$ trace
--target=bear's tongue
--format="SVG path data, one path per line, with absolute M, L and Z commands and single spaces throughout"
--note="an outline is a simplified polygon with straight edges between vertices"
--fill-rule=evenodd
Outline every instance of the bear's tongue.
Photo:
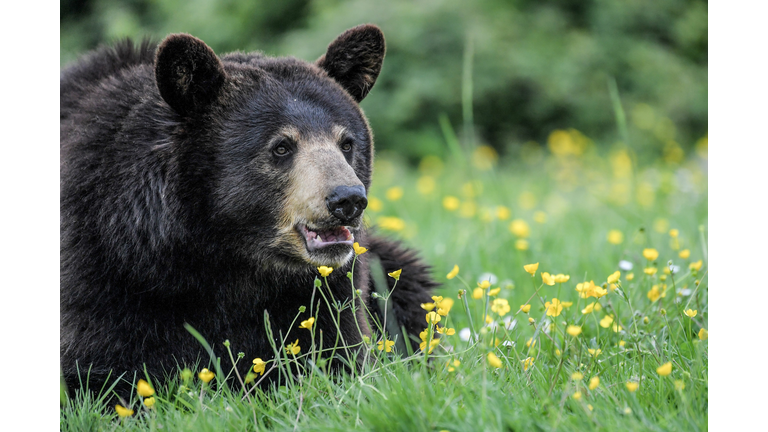
M 307 243 L 307 246 L 310 251 L 333 244 L 339 244 L 339 243 L 351 245 L 354 239 L 354 237 L 348 229 L 344 227 L 338 227 L 327 230 L 310 230 L 305 226 L 302 230 Z

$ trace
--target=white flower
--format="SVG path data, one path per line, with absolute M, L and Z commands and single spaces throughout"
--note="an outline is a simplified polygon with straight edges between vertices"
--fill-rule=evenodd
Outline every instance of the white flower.
M 631 271 L 633 268 L 633 263 L 629 261 L 623 260 L 621 260 L 618 265 L 619 269 L 625 271 Z
M 492 285 L 496 284 L 498 280 L 498 277 L 491 273 L 488 272 L 481 274 L 476 282 L 480 283 L 484 281 L 488 281 Z
M 471 336 L 471 332 L 469 328 L 462 328 L 459 332 L 459 336 L 462 341 L 469 341 Z
M 507 340 L 504 340 L 501 345 L 504 346 L 515 346 L 515 342 Z
M 670 272 L 673 274 L 677 274 L 680 270 L 680 266 L 674 265 L 669 265 Z
M 690 289 L 684 289 L 678 288 L 677 291 L 678 295 L 683 296 L 689 296 L 692 294 L 692 290 Z

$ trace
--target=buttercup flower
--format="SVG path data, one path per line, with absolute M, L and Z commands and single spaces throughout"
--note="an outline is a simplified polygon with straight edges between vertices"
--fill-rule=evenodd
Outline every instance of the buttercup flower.
M 569 325 L 566 330 L 567 333 L 572 336 L 575 337 L 581 334 L 582 330 L 581 326 Z
M 315 317 L 311 317 L 306 320 L 302 321 L 299 327 L 302 328 L 309 330 L 311 330 L 312 327 L 315 321 Z
M 501 316 L 503 316 L 510 312 L 511 308 L 508 303 L 507 299 L 500 298 L 502 299 L 495 299 L 491 304 L 491 310 Z
M 580 391 L 576 391 L 572 396 L 573 399 L 579 401 L 577 400 L 581 400 L 582 396 L 582 393 Z
M 643 256 L 649 261 L 654 261 L 658 258 L 659 254 L 657 250 L 652 248 L 647 248 L 643 250 Z
M 435 324 L 441 321 L 441 316 L 435 312 L 429 312 L 426 316 L 426 322 L 429 324 Z
M 679 234 L 679 230 L 677 229 L 671 229 L 669 232 L 670 237 L 677 238 Z
M 154 405 L 156 401 L 154 397 L 148 397 L 150 398 L 145 398 L 143 402 L 146 407 L 148 408 L 152 408 Z
M 499 357 L 494 354 L 493 352 L 489 352 L 487 356 L 488 363 L 495 368 L 502 368 L 503 364 Z
M 591 378 L 589 384 L 588 383 L 588 388 L 591 390 L 593 390 L 599 386 L 600 381 L 599 377 L 596 376 Z
M 534 358 L 530 357 L 529 357 L 521 361 L 523 362 L 524 371 L 526 371 L 532 366 L 534 362 Z
M 587 298 L 591 297 L 600 298 L 606 295 L 608 291 L 600 286 L 595 285 L 593 281 L 588 281 L 590 282 L 579 283 L 575 289 L 579 294 L 580 298 Z
M 450 336 L 455 334 L 455 329 L 453 328 L 448 328 L 444 327 L 436 326 L 436 329 L 437 333 L 444 334 Z
M 620 278 L 620 271 L 615 271 L 614 273 L 607 277 L 607 283 L 612 284 L 616 283 Z
M 395 344 L 395 342 L 390 340 L 386 340 L 386 341 L 383 340 L 378 342 L 377 346 L 378 350 L 382 351 L 383 350 L 388 353 L 392 352 L 392 348 Z
M 690 256 L 690 251 L 689 249 L 685 249 L 679 252 L 679 257 L 682 259 L 688 259 Z
M 208 383 L 209 382 L 214 378 L 215 374 L 207 369 L 208 368 L 203 368 L 198 374 L 199 379 L 203 381 L 204 383 Z
M 575 381 L 579 381 L 583 379 L 583 374 L 580 372 L 576 371 L 571 375 L 571 379 Z
M 629 273 L 628 275 L 627 273 L 626 280 L 628 281 L 632 281 L 634 278 L 634 273 Z
M 623 241 L 624 237 L 622 232 L 614 229 L 609 231 L 607 237 L 608 242 L 615 245 L 621 244 Z
M 459 208 L 460 204 L 460 203 L 459 199 L 453 196 L 447 196 L 443 198 L 443 206 L 446 210 L 453 211 L 457 210 Z
M 259 375 L 263 375 L 265 371 L 266 364 L 261 358 L 257 358 L 253 360 L 254 367 L 253 365 L 253 372 Z
M 553 298 L 551 303 L 546 301 L 545 305 L 546 311 L 546 315 L 556 317 L 560 315 L 563 309 L 563 306 L 557 298 Z
M 483 289 L 487 289 L 489 288 L 491 284 L 490 281 L 486 280 L 484 280 L 478 283 L 478 287 Z
M 684 311 L 684 314 L 690 318 L 694 318 L 697 314 L 697 310 L 694 310 L 688 309 Z
M 452 279 L 458 275 L 459 271 L 459 267 L 458 265 L 454 265 L 453 269 L 447 274 L 447 279 Z
M 478 287 L 474 289 L 472 293 L 472 298 L 475 299 L 481 299 L 483 296 L 483 289 L 479 287 Z
M 568 308 L 573 305 L 573 303 L 572 301 L 569 301 L 565 302 L 561 302 L 561 304 L 564 308 Z
M 606 328 L 610 327 L 613 322 L 614 318 L 612 316 L 608 315 L 607 315 L 602 319 L 601 319 L 600 323 L 599 323 L 601 327 Z
M 657 272 L 657 268 L 653 267 L 649 267 L 644 269 L 644 273 L 651 276 L 655 275 Z
M 386 198 L 391 201 L 396 201 L 403 197 L 403 192 L 404 194 L 403 188 L 395 186 L 388 189 L 387 190 L 385 194 Z
M 655 302 L 662 296 L 660 291 L 658 287 L 658 285 L 653 285 L 653 286 L 649 292 L 648 290 L 647 297 L 653 302 Z
M 498 295 L 502 289 L 499 287 L 496 288 L 492 289 L 488 292 L 489 297 L 492 297 Z
M 554 281 L 557 283 L 563 283 L 567 282 L 570 278 L 570 275 L 558 274 L 554 276 Z
M 699 261 L 689 264 L 689 267 L 691 270 L 698 271 L 700 270 L 703 264 L 703 262 L 704 261 L 700 260 Z
M 533 348 L 537 342 L 531 338 L 526 342 L 526 347 L 528 347 Z
M 601 349 L 588 349 L 587 351 L 594 357 L 596 357 L 600 355 L 602 351 Z
M 388 273 L 388 275 L 396 280 L 399 280 L 402 270 L 403 269 L 398 269 L 398 270 Z
M 420 305 L 422 309 L 423 309 L 429 312 L 430 311 L 432 311 L 436 306 L 436 304 L 434 303 L 421 303 Z
M 442 296 L 440 301 L 435 300 L 435 304 L 437 307 L 437 313 L 442 316 L 447 316 L 451 309 L 454 304 L 454 299 L 448 298 L 442 299 Z
M 685 385 L 683 381 L 681 380 L 675 380 L 674 382 L 674 386 L 675 390 L 680 391 L 682 391 L 685 387 Z
M 143 379 L 140 379 L 137 384 L 136 389 L 138 394 L 143 397 L 146 398 L 152 396 L 155 392 L 148 383 L 148 382 Z
M 317 268 L 322 277 L 326 277 L 332 273 L 333 269 L 333 267 L 324 266 L 320 266 Z
M 638 389 L 639 385 L 639 383 L 637 382 L 629 381 L 625 384 L 628 391 L 633 392 L 634 392 Z
M 667 376 L 671 374 L 672 368 L 672 362 L 668 362 L 658 367 L 656 370 L 659 375 L 663 376 Z
M 364 247 L 361 247 L 358 242 L 354 242 L 356 243 L 353 243 L 353 248 L 355 252 L 356 255 L 361 255 L 365 253 L 368 249 Z
M 517 250 L 524 251 L 529 249 L 530 243 L 525 239 L 517 239 L 515 242 L 515 249 Z
M 510 231 L 517 237 L 525 238 L 529 237 L 530 233 L 530 228 L 528 224 L 524 220 L 520 219 L 517 219 L 512 221 L 509 227 Z
M 598 311 L 602 308 L 601 304 L 597 302 L 593 302 L 588 305 L 583 309 L 582 310 L 582 314 L 588 314 L 593 312 L 594 311 Z
M 530 310 L 531 306 L 530 304 L 520 305 L 520 310 L 525 313 L 528 313 Z
M 117 413 L 121 418 L 130 416 L 134 414 L 134 410 L 126 408 L 118 404 L 118 405 L 114 406 Z
M 299 343 L 298 339 L 293 343 L 289 344 L 285 349 L 288 354 L 291 354 L 296 355 L 300 353 L 301 349 L 301 347 L 297 344 Z
M 546 272 L 542 272 L 541 275 L 543 283 L 547 285 L 551 286 L 555 285 L 555 280 L 553 276 Z
M 534 276 L 538 268 L 539 264 L 538 262 L 534 264 L 532 264 L 524 265 L 524 270 L 533 276 Z
M 703 341 L 708 339 L 708 332 L 706 329 L 702 328 L 701 328 L 698 334 L 699 339 Z

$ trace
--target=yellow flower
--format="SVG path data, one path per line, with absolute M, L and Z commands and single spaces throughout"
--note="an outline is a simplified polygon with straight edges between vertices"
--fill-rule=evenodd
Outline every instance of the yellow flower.
M 501 289 L 502 288 L 498 287 L 490 290 L 489 289 L 488 296 L 492 297 L 497 295 L 500 293 Z
M 423 309 L 429 312 L 430 311 L 432 311 L 436 306 L 436 304 L 434 303 L 421 303 L 420 305 L 422 309 Z
M 689 267 L 691 270 L 698 271 L 701 269 L 703 263 L 702 260 L 698 260 L 700 261 L 694 262 L 689 264 Z
M 508 313 L 511 309 L 506 299 L 501 298 L 499 299 L 494 299 L 491 305 L 491 310 L 501 316 L 503 316 Z
M 591 411 L 593 411 L 594 407 L 590 404 L 587 404 L 588 409 Z
M 647 296 L 652 302 L 655 302 L 662 296 L 660 291 L 658 287 L 658 285 L 653 285 L 650 291 L 648 291 Z
M 474 299 L 481 299 L 483 296 L 483 289 L 479 287 L 478 287 L 473 290 L 472 297 Z
M 582 328 L 581 326 L 569 325 L 566 330 L 566 332 L 570 335 L 574 337 L 578 336 L 582 332 Z
M 333 267 L 324 266 L 320 266 L 317 268 L 322 277 L 326 277 L 331 274 L 334 269 L 333 268 Z
M 455 334 L 455 329 L 451 328 L 441 327 L 437 326 L 436 329 L 437 333 L 444 334 L 450 336 Z
M 422 341 L 420 345 L 420 349 L 423 351 L 427 348 L 427 344 L 426 337 L 427 339 L 428 330 L 423 330 L 419 335 Z M 440 340 L 438 339 L 432 339 L 429 343 L 429 348 L 428 353 L 431 353 L 437 345 L 439 345 Z
M 203 381 L 204 383 L 208 383 L 209 382 L 214 378 L 215 374 L 207 369 L 208 368 L 205 368 L 200 371 L 198 375 L 199 379 Z
M 583 309 L 582 310 L 582 314 L 588 314 L 593 312 L 594 311 L 598 311 L 602 308 L 601 304 L 597 302 L 593 302 L 588 305 Z
M 615 230 L 609 230 L 607 237 L 607 241 L 612 244 L 617 245 L 621 244 L 623 242 L 624 238 L 623 234 L 621 231 L 613 229 Z
M 551 286 L 555 285 L 555 281 L 554 277 L 547 272 L 542 272 L 541 275 L 544 284 Z
M 399 280 L 402 270 L 403 269 L 398 269 L 398 270 L 388 273 L 388 275 L 396 280 Z
M 293 343 L 289 344 L 285 349 L 286 349 L 286 353 L 296 355 L 300 353 L 301 349 L 301 347 L 297 344 L 299 343 L 298 339 Z
M 386 340 L 386 341 L 383 340 L 378 342 L 377 346 L 378 350 L 382 351 L 383 350 L 388 353 L 392 352 L 392 348 L 395 344 L 395 342 L 390 340 Z
M 459 366 L 462 363 L 458 360 L 454 360 L 452 361 L 448 361 L 446 364 L 448 372 L 452 372 L 456 370 L 454 369 Z
M 708 339 L 708 332 L 706 329 L 702 328 L 701 328 L 698 334 L 699 339 L 703 341 Z
M 526 342 L 526 347 L 531 347 L 529 348 L 535 347 L 536 341 L 531 338 Z
M 529 367 L 531 367 L 532 366 L 534 362 L 534 358 L 530 357 L 529 357 L 521 361 L 523 362 L 524 371 L 527 371 Z
M 459 271 L 459 267 L 458 265 L 454 265 L 453 269 L 447 274 L 447 279 L 452 279 L 458 275 Z
M 616 271 L 610 275 L 607 279 L 607 283 L 611 284 L 615 284 L 620 278 L 621 273 L 619 272 L 621 271 Z
M 657 272 L 657 268 L 653 267 L 649 267 L 644 269 L 644 273 L 651 276 L 655 275 Z
M 671 229 L 669 232 L 670 237 L 675 238 L 677 238 L 679 235 L 679 230 L 677 229 Z
M 582 396 L 582 393 L 580 391 L 576 391 L 572 396 L 573 399 L 578 401 L 581 400 Z
M 353 243 L 353 248 L 355 252 L 356 255 L 361 255 L 365 253 L 368 249 L 364 247 L 361 247 L 358 242 L 354 242 L 356 243 Z
M 380 211 L 383 207 L 383 204 L 381 200 L 375 197 L 371 196 L 368 200 L 368 204 L 367 209 L 376 212 Z
M 155 392 L 148 383 L 148 382 L 143 379 L 140 379 L 137 384 L 136 389 L 138 394 L 144 398 L 152 396 Z
M 613 331 L 618 333 L 619 332 L 623 329 L 618 323 L 614 323 L 612 327 L 612 329 Z
M 576 371 L 571 375 L 571 379 L 575 381 L 579 381 L 583 379 L 584 375 L 580 372 Z
M 487 356 L 488 363 L 495 368 L 502 368 L 503 364 L 499 357 L 494 354 L 493 352 L 489 352 Z
M 443 206 L 446 210 L 453 211 L 457 210 L 459 208 L 460 204 L 460 203 L 459 199 L 453 196 L 446 196 L 443 200 Z
M 600 381 L 599 377 L 596 376 L 591 378 L 589 384 L 588 383 L 588 388 L 591 390 L 593 390 L 599 386 Z
M 402 198 L 404 192 L 402 188 L 400 187 L 392 187 L 388 189 L 387 190 L 385 194 L 386 198 L 391 201 L 396 201 Z
M 478 287 L 482 288 L 483 289 L 487 289 L 491 286 L 490 281 L 486 280 L 482 280 L 484 281 L 478 283 Z
M 530 304 L 520 305 L 520 310 L 525 313 L 527 313 L 530 311 L 531 307 L 531 305 Z
M 253 365 L 253 372 L 257 374 L 262 375 L 264 374 L 266 365 L 268 363 L 264 362 L 261 358 L 257 358 L 253 360 L 254 367 Z
M 546 222 L 547 216 L 545 212 L 541 211 L 536 211 L 533 216 L 534 221 L 540 224 L 544 224 Z
M 454 300 L 450 298 L 446 298 L 439 301 L 436 300 L 435 303 L 438 309 L 437 311 L 439 315 L 443 316 L 447 316 L 451 309 L 454 304 Z
M 600 355 L 602 351 L 601 349 L 588 349 L 587 351 L 594 357 L 596 357 Z
M 626 344 L 626 342 L 624 340 L 620 340 L 618 344 L 620 347 L 624 347 Z
M 144 399 L 143 404 L 148 408 L 152 408 L 154 405 L 156 401 L 154 397 L 151 397 Z
M 507 207 L 503 206 L 497 206 L 496 209 L 496 217 L 501 220 L 505 220 L 509 218 L 511 216 L 511 212 L 510 211 Z
M 302 328 L 309 330 L 311 330 L 312 327 L 315 321 L 315 317 L 311 317 L 306 320 L 302 321 L 299 327 Z
M 634 278 L 634 273 L 629 273 L 628 275 L 627 273 L 626 280 L 628 281 L 632 281 Z
M 606 315 L 602 320 L 601 318 L 600 325 L 601 327 L 606 328 L 610 327 L 614 320 L 612 316 L 608 315 Z
M 436 184 L 435 179 L 431 176 L 425 175 L 418 178 L 416 187 L 418 192 L 423 195 L 428 195 L 434 191 Z
M 668 362 L 658 367 L 656 370 L 659 375 L 663 376 L 667 376 L 671 374 L 672 368 L 672 362 Z
M 441 316 L 435 312 L 429 312 L 426 316 L 426 322 L 429 324 L 435 324 L 441 321 Z
M 694 310 L 688 309 L 684 311 L 684 314 L 690 318 L 694 318 L 697 314 L 697 310 Z
M 637 382 L 629 381 L 625 384 L 628 391 L 633 392 L 634 392 L 638 389 L 639 385 L 639 383 Z
M 134 414 L 134 410 L 126 408 L 118 404 L 118 405 L 114 406 L 117 413 L 120 417 L 126 417 L 130 416 Z
M 554 276 L 554 279 L 556 283 L 564 283 L 566 282 L 570 279 L 570 275 L 558 274 Z
M 685 385 L 683 381 L 681 380 L 675 380 L 674 382 L 674 386 L 675 390 L 680 391 L 682 391 L 685 387 Z
M 645 258 L 649 261 L 654 261 L 658 258 L 659 254 L 657 250 L 652 248 L 645 248 L 642 253 Z
M 529 237 L 530 233 L 530 228 L 528 224 L 524 220 L 520 219 L 515 219 L 517 220 L 513 220 L 509 226 L 509 230 L 516 236 L 521 238 L 525 238 Z
M 529 249 L 530 243 L 525 239 L 517 239 L 515 242 L 515 249 L 517 250 L 524 251 Z
M 534 276 L 538 268 L 539 264 L 538 262 L 534 264 L 532 264 L 524 265 L 524 270 L 533 276 Z
M 535 322 L 534 318 L 530 317 L 529 316 L 528 320 L 530 324 L 533 324 Z
M 377 218 L 377 223 L 379 227 L 385 230 L 394 231 L 396 232 L 401 231 L 405 228 L 405 223 L 401 218 L 386 216 Z
M 571 301 L 567 301 L 569 302 L 561 302 L 561 304 L 564 308 L 568 308 L 573 305 L 573 302 Z
M 594 297 L 598 299 L 606 295 L 608 291 L 600 286 L 595 285 L 593 281 L 586 282 L 577 284 L 576 290 L 581 298 L 585 298 Z
M 685 249 L 679 252 L 679 257 L 682 259 L 688 259 L 690 256 L 690 251 L 689 249 Z
M 556 317 L 560 315 L 563 309 L 563 306 L 557 298 L 553 298 L 551 303 L 546 301 L 545 305 L 546 311 L 546 315 Z

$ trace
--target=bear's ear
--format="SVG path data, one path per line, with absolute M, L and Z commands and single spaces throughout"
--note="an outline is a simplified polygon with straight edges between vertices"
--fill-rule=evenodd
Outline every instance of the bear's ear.
M 165 38 L 157 49 L 155 65 L 156 82 L 161 96 L 175 111 L 184 116 L 191 115 L 202 111 L 215 99 L 224 82 L 226 75 L 221 62 L 212 49 L 201 40 L 187 34 L 172 34 Z
M 363 100 L 375 83 L 381 69 L 385 52 L 385 41 L 382 31 L 375 25 L 368 24 L 355 27 L 346 31 L 339 36 L 329 45 L 326 53 L 317 60 L 316 64 L 323 69 L 359 102 Z

